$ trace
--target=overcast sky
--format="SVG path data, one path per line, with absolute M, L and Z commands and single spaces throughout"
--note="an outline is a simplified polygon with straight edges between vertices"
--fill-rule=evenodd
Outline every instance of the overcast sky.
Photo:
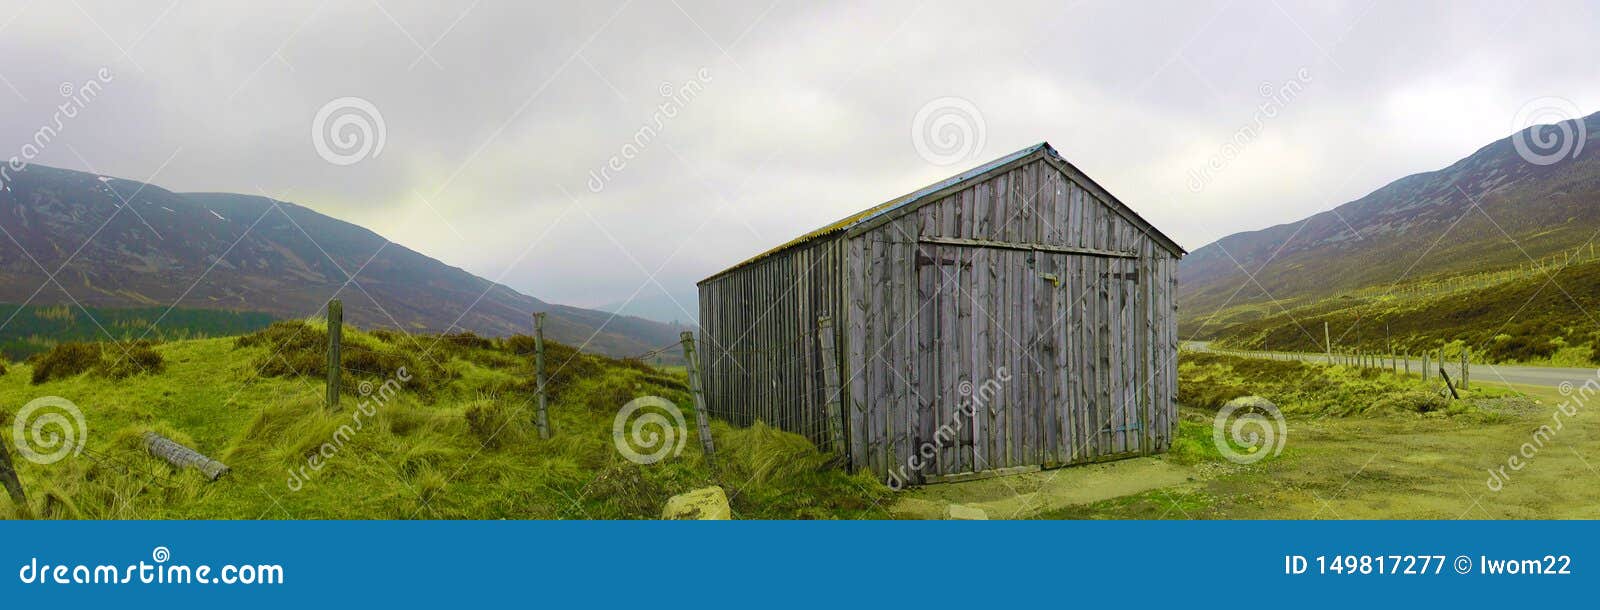
M 175 191 L 227 191 L 266 194 L 366 226 L 391 240 L 546 300 L 588 306 L 672 292 L 692 295 L 694 281 L 812 228 L 1032 143 L 1047 142 L 1189 250 L 1227 234 L 1287 222 L 1361 196 L 1403 175 L 1441 167 L 1516 129 L 1520 110 L 1569 103 L 1576 114 L 1597 110 L 1600 22 L 1592 5 L 1440 2 L 905 2 L 586 2 L 547 7 L 520 1 L 139 2 L 87 0 L 0 1 L 0 147 L 8 158 L 54 113 L 63 83 L 81 85 L 106 68 L 111 80 L 34 162 L 152 182 Z

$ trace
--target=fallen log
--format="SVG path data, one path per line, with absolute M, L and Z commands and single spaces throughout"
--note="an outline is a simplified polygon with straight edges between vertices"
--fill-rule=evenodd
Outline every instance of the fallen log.
M 198 452 L 152 431 L 148 431 L 143 434 L 146 449 L 153 455 L 161 458 L 177 468 L 192 467 L 198 470 L 212 482 L 231 471 L 229 467 Z

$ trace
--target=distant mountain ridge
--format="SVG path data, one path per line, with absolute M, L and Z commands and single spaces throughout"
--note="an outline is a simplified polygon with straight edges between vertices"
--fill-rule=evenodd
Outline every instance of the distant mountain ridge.
M 1204 320 L 1220 309 L 1276 301 L 1303 302 L 1366 287 L 1412 280 L 1518 267 L 1529 259 L 1579 246 L 1594 238 L 1600 227 L 1600 123 L 1599 113 L 1564 123 L 1569 132 L 1585 134 L 1580 150 L 1576 138 L 1562 144 L 1577 154 L 1546 165 L 1534 164 L 1517 152 L 1513 137 L 1537 141 L 1534 129 L 1556 130 L 1556 126 L 1533 127 L 1489 144 L 1444 169 L 1402 177 L 1361 198 L 1297 222 L 1230 235 L 1198 249 L 1182 260 L 1179 271 L 1180 319 L 1190 333 L 1200 331 Z M 1219 329 L 1209 324 L 1202 337 Z
M 611 355 L 632 355 L 677 340 L 677 327 L 634 317 L 548 303 L 418 253 L 362 227 L 323 215 L 303 206 L 257 196 L 217 193 L 181 194 L 138 182 L 38 165 L 13 175 L 0 197 L 0 303 L 75 304 L 104 307 L 167 306 L 264 312 L 282 318 L 301 318 L 317 314 L 327 299 L 336 296 L 344 301 L 346 320 L 363 328 L 396 327 L 409 332 L 469 331 L 494 336 L 531 332 L 531 312 L 547 311 L 546 333 L 551 339 Z

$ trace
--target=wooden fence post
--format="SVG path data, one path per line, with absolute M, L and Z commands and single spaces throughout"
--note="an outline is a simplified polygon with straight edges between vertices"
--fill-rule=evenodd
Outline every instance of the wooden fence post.
M 708 464 L 714 456 L 714 446 L 709 424 L 706 403 L 703 392 L 696 352 L 694 342 L 694 332 L 685 330 L 680 336 L 683 348 L 689 385 L 694 401 L 696 420 Z
M 1422 352 L 1421 378 L 1424 382 L 1428 381 L 1430 377 L 1430 353 L 1427 349 Z
M 840 372 L 835 353 L 835 338 L 831 316 L 819 316 L 817 333 L 824 380 L 825 408 L 828 421 L 830 440 L 834 452 L 844 456 L 845 452 L 842 417 Z
M 327 305 L 327 318 L 329 343 L 327 354 L 327 409 L 336 411 L 339 407 L 340 381 L 342 364 L 341 351 L 342 327 L 342 302 L 338 299 L 331 299 Z
M 19 515 L 27 513 L 28 506 L 22 485 L 15 469 L 5 442 L 0 438 L 0 485 L 3 485 L 17 509 Z
M 1326 320 L 1324 323 L 1325 347 L 1328 361 L 1330 365 L 1334 363 L 1331 341 L 1331 335 L 1329 329 L 1329 324 Z
M 1446 388 L 1447 388 L 1451 394 L 1452 398 L 1459 399 L 1459 396 L 1448 375 L 1442 362 L 1438 370 Z
M 1468 390 L 1470 361 L 1468 348 L 1463 347 L 1461 355 L 1461 362 L 1459 388 L 1463 390 Z
M 536 423 L 541 440 L 546 440 L 550 439 L 550 431 L 547 412 L 548 397 L 547 390 L 547 379 L 545 357 L 545 346 L 543 332 L 544 312 L 533 312 L 537 397 L 537 408 Z

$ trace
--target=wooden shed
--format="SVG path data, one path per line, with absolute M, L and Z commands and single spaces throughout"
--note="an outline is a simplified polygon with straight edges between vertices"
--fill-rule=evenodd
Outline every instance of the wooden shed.
M 952 480 L 1157 453 L 1168 449 L 1176 430 L 1176 271 L 1183 249 L 1063 158 L 1047 143 L 1040 143 L 815 230 L 699 282 L 701 375 L 709 413 L 741 426 L 760 422 L 807 436 L 821 448 L 842 454 L 852 469 L 868 469 L 893 486 Z

